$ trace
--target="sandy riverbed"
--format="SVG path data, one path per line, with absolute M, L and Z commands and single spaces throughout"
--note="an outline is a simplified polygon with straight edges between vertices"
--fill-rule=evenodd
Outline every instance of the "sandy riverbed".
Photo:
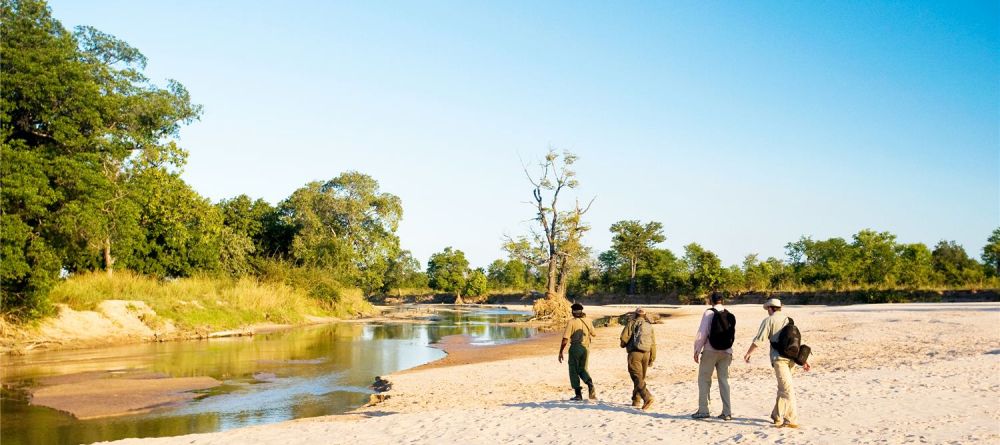
M 306 419 L 215 433 L 151 439 L 128 439 L 115 444 L 236 444 L 403 443 L 630 443 L 654 441 L 685 443 L 1000 443 L 1000 304 L 929 304 L 786 308 L 803 331 L 803 341 L 813 347 L 813 372 L 797 371 L 795 381 L 802 427 L 796 430 L 772 428 L 768 418 L 776 387 L 765 353 L 758 352 L 751 363 L 734 362 L 730 372 L 735 417 L 731 422 L 691 420 L 688 415 L 696 409 L 697 389 L 691 345 L 701 308 L 685 307 L 656 327 L 660 358 L 649 373 L 648 385 L 658 400 L 650 412 L 637 411 L 628 406 L 631 386 L 617 339 L 620 328 L 600 328 L 589 365 L 599 390 L 598 402 L 571 402 L 565 365 L 557 363 L 558 336 L 552 336 L 488 350 L 489 360 L 455 360 L 390 375 L 393 386 L 388 401 L 345 415 Z M 731 307 L 738 318 L 736 350 L 741 357 L 764 314 L 759 305 Z M 590 314 L 619 313 L 622 308 L 588 308 Z M 713 415 L 719 412 L 718 392 L 713 389 Z

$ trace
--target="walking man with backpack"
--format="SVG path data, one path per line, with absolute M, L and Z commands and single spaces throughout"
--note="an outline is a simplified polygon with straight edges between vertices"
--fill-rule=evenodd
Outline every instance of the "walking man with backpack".
M 709 299 L 712 306 L 704 312 L 696 335 L 693 360 L 699 364 L 698 381 L 699 394 L 698 405 L 698 411 L 690 417 L 697 419 L 710 418 L 709 405 L 713 370 L 717 375 L 723 408 L 719 418 L 723 420 L 731 420 L 732 416 L 728 375 L 733 353 L 732 346 L 734 342 L 736 317 L 722 306 L 723 294 L 719 292 L 713 292 Z
M 583 400 L 582 395 L 581 379 L 588 387 L 588 397 L 591 401 L 596 399 L 596 392 L 592 379 L 587 370 L 587 364 L 590 343 L 595 334 L 595 330 L 591 321 L 585 316 L 582 304 L 574 303 L 571 307 L 573 317 L 567 324 L 561 343 L 558 359 L 561 364 L 564 359 L 564 350 L 569 343 L 569 358 L 568 363 L 570 382 L 576 395 L 570 400 L 579 401 Z
M 652 365 L 656 358 L 656 346 L 655 335 L 652 324 L 642 308 L 637 308 L 622 331 L 620 338 L 622 348 L 626 348 L 627 356 L 628 371 L 633 384 L 632 405 L 646 411 L 650 409 L 655 399 L 646 387 L 645 379 L 648 368 Z
M 803 359 L 794 359 L 781 354 L 782 347 L 778 345 L 782 333 L 788 325 L 790 329 L 785 334 L 786 339 L 791 335 L 798 336 L 798 330 L 790 328 L 795 326 L 791 319 L 781 312 L 782 306 L 780 299 L 773 298 L 766 301 L 763 306 L 769 316 L 762 321 L 757 334 L 753 340 L 744 357 L 745 361 L 749 363 L 752 353 L 758 348 L 766 344 L 770 345 L 770 361 L 775 373 L 777 384 L 777 394 L 771 417 L 775 427 L 782 427 L 797 428 L 798 424 L 795 397 L 792 382 L 792 371 L 798 360 L 807 372 L 811 369 L 809 364 Z M 797 351 L 799 338 L 795 338 L 795 348 Z

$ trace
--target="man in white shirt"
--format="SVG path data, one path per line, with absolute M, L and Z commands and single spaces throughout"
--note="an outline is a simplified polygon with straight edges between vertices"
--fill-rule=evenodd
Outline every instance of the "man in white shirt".
M 733 353 L 731 336 L 735 331 L 735 323 L 732 323 L 732 331 L 728 340 L 719 347 L 724 346 L 728 343 L 728 348 L 720 349 L 714 348 L 709 339 L 714 317 L 731 317 L 725 318 L 727 326 L 729 320 L 736 321 L 723 307 L 723 294 L 719 292 L 713 292 L 708 300 L 712 307 L 705 311 L 698 329 L 694 345 L 694 361 L 699 364 L 698 380 L 699 394 L 698 411 L 692 414 L 692 418 L 699 419 L 710 417 L 709 409 L 710 393 L 713 371 L 717 374 L 720 395 L 722 400 L 723 410 L 719 418 L 723 420 L 731 420 L 732 414 L 730 399 L 730 388 L 728 382 L 728 375 Z
M 798 428 L 798 424 L 795 395 L 792 383 L 792 371 L 797 363 L 780 355 L 778 350 L 773 346 L 778 340 L 781 331 L 789 322 L 789 318 L 781 312 L 782 304 L 779 299 L 771 298 L 763 306 L 769 316 L 762 321 L 757 334 L 744 357 L 745 361 L 749 364 L 752 353 L 757 349 L 767 344 L 770 348 L 770 361 L 777 380 L 777 396 L 771 415 L 775 427 L 781 427 Z M 803 363 L 803 369 L 808 372 L 811 368 L 809 363 Z

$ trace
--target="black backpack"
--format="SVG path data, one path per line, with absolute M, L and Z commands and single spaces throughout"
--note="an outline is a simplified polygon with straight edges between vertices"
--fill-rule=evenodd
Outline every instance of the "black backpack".
M 714 314 L 711 324 L 708 339 L 711 346 L 717 350 L 726 350 L 732 347 L 734 342 L 736 321 L 735 316 L 731 313 L 724 309 L 721 313 L 712 307 Z
M 793 319 L 789 318 L 788 323 L 779 333 L 778 340 L 772 343 L 772 347 L 777 350 L 780 356 L 793 360 L 796 364 L 803 365 L 807 360 L 812 350 L 807 345 L 801 345 L 801 336 L 800 332 L 794 323 Z

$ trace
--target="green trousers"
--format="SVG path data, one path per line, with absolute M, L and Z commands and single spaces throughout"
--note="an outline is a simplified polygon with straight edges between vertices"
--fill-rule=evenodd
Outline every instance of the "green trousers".
M 579 344 L 571 344 L 569 348 L 568 363 L 570 382 L 573 389 L 576 390 L 582 389 L 580 381 L 583 380 L 583 382 L 589 385 L 592 384 L 592 379 L 587 371 L 588 349 Z
M 646 401 L 651 400 L 652 396 L 646 387 L 645 378 L 651 356 L 650 352 L 634 351 L 628 353 L 627 358 L 629 375 L 633 383 L 633 389 L 632 398 L 633 404 L 637 404 L 640 398 Z

